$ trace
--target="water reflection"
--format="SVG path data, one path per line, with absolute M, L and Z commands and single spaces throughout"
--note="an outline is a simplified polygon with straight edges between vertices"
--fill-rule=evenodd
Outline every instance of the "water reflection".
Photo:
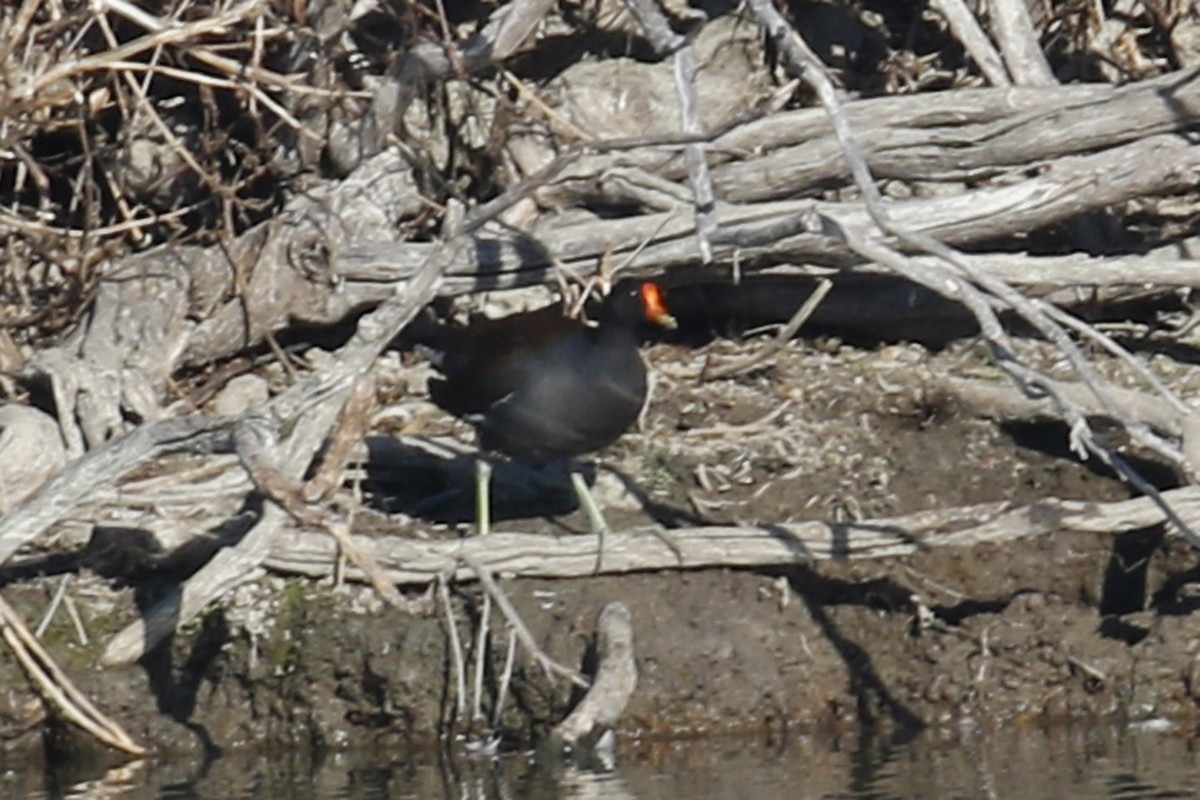
M 1049 730 L 1014 728 L 996 733 L 926 732 L 913 736 L 801 736 L 778 742 L 728 738 L 666 743 L 623 743 L 615 770 L 586 768 L 520 753 L 489 760 L 433 753 L 425 757 L 334 754 L 314 762 L 292 754 L 225 757 L 206 765 L 151 759 L 106 767 L 94 764 L 63 764 L 52 770 L 24 770 L 10 763 L 0 779 L 0 797 L 45 800 L 119 798 L 126 800 L 344 800 L 529 800 L 656 800 L 736 798 L 807 798 L 888 800 L 895 798 L 1162 798 L 1200 796 L 1197 739 L 1172 731 L 1104 727 Z

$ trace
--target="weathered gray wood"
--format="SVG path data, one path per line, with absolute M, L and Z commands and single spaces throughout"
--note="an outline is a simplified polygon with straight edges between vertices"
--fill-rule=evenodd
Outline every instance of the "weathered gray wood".
M 951 32 L 959 41 L 991 85 L 996 86 L 1011 86 L 1011 80 L 999 54 L 983 30 L 978 19 L 963 0 L 931 0 L 930 7 L 945 18 Z
M 1200 116 L 1200 82 L 1175 74 L 1171 83 L 1156 81 L 1110 89 L 1106 96 L 1091 100 L 1066 100 L 1056 91 L 1030 90 L 1040 107 L 990 121 L 923 126 L 902 120 L 876 119 L 854 129 L 875 177 L 909 181 L 949 181 L 984 178 L 1014 167 L 1031 167 L 1040 163 L 1117 146 L 1159 134 L 1188 129 Z M 830 130 L 810 140 L 774 150 L 762 156 L 727 163 L 714 168 L 713 173 L 721 197 L 734 203 L 767 200 L 811 190 L 816 186 L 847 177 L 847 168 Z M 970 90 L 999 100 L 1011 90 Z M 861 114 L 852 102 L 846 107 L 852 122 Z
M 73 458 L 123 429 L 130 413 L 146 420 L 161 416 L 172 372 L 229 357 L 297 320 L 329 325 L 381 302 L 426 260 L 434 245 L 396 241 L 389 232 L 423 209 L 408 169 L 395 153 L 385 153 L 365 163 L 345 181 L 319 185 L 291 202 L 278 219 L 220 247 L 166 249 L 140 254 L 110 267 L 86 326 L 75 340 L 38 354 L 25 373 L 52 381 L 65 442 Z M 1115 204 L 1194 186 L 1197 149 L 1165 132 L 1185 129 L 1200 116 L 1200 83 L 1185 71 L 1123 87 L 1099 86 L 974 90 L 850 102 L 845 110 L 877 175 L 916 182 L 957 180 L 1046 165 L 1034 176 L 940 197 L 894 201 L 896 220 L 962 245 L 1006 236 Z M 683 211 L 689 203 L 682 157 L 655 147 L 609 149 L 601 144 L 597 153 L 576 156 L 561 174 L 532 194 L 556 205 L 625 199 L 667 210 L 566 225 L 548 217 L 524 233 L 502 228 L 480 231 L 448 274 L 442 293 L 549 282 L 556 263 L 588 276 L 607 252 L 632 274 L 695 265 L 701 257 L 690 214 Z M 804 232 L 803 214 L 814 209 L 852 227 L 867 225 L 861 204 L 784 200 L 845 177 L 845 166 L 823 109 L 777 113 L 730 129 L 706 147 L 723 202 L 716 209 L 715 253 L 719 262 L 802 261 L 844 266 L 857 260 L 830 240 Z M 1168 265 L 1144 258 L 1137 266 L 1151 271 L 1128 279 L 1153 282 Z M 1076 269 L 1043 277 L 1061 284 L 1083 283 Z
M 136 468 L 166 454 L 178 452 L 228 452 L 232 450 L 233 420 L 214 417 L 190 416 L 144 424 L 127 434 L 104 444 L 74 462 L 43 485 L 39 491 L 0 520 L 0 563 L 7 561 L 25 544 L 33 541 L 53 525 L 63 520 L 82 500 L 100 489 L 114 485 L 121 477 Z
M 1016 234 L 1091 211 L 1162 192 L 1179 191 L 1200 184 L 1200 149 L 1173 135 L 1159 135 L 1086 155 L 1060 159 L 1037 175 L 1015 183 L 989 186 L 955 195 L 894 201 L 888 207 L 896 223 L 960 246 Z M 694 264 L 699 260 L 690 213 L 665 212 L 549 228 L 535 237 L 525 234 L 481 234 L 449 272 L 450 286 L 515 286 L 546 282 L 554 260 L 579 274 L 591 274 L 606 252 L 632 275 Z M 867 231 L 873 228 L 862 204 L 797 200 L 718 206 L 719 236 L 716 250 L 723 258 L 768 256 L 773 259 L 838 264 L 851 260 L 846 250 L 828 238 L 804 231 L 806 214 L 823 214 L 850 228 Z M 363 275 L 375 282 L 390 274 L 393 281 L 403 280 L 425 245 L 377 242 L 354 245 L 335 255 L 332 271 L 349 282 Z
M 555 726 L 552 735 L 562 744 L 571 748 L 595 733 L 615 727 L 637 685 L 637 671 L 631 614 L 626 606 L 618 601 L 605 606 L 597 621 L 597 667 L 594 681 L 583 698 L 565 719 Z
M 1035 30 L 1026 0 L 989 0 L 989 11 L 995 35 L 998 40 L 1009 72 L 1017 84 L 1030 86 L 1053 85 L 1056 81 L 1049 64 L 1039 46 L 1038 35 Z
M 1163 512 L 1148 497 L 1109 503 L 1047 499 L 1026 504 L 996 503 L 915 513 L 907 516 L 840 523 L 823 522 L 782 523 L 751 527 L 704 527 L 655 532 L 610 533 L 605 539 L 602 574 L 718 567 L 767 567 L 830 560 L 893 558 L 941 547 L 969 547 L 985 542 L 1003 542 L 1067 531 L 1112 535 L 1165 523 Z M 596 570 L 596 538 L 588 535 L 566 536 L 491 532 L 488 537 L 433 541 L 393 537 L 362 537 L 362 546 L 372 548 L 381 565 L 396 583 L 423 585 L 444 574 L 467 582 L 475 579 L 467 557 L 499 575 L 545 578 L 590 577 Z M 331 575 L 337 556 L 332 539 L 322 534 L 294 530 L 277 540 L 265 566 L 283 572 L 317 577 Z M 1182 519 L 1194 526 L 1200 522 L 1200 489 L 1186 488 L 1162 493 Z M 362 580 L 352 569 L 348 576 Z
M 260 464 L 291 480 L 299 481 L 307 471 L 318 448 L 328 437 L 355 382 L 361 378 L 385 347 L 436 294 L 441 275 L 458 251 L 453 241 L 434 253 L 405 288 L 360 321 L 355 334 L 327 368 L 298 382 L 259 412 L 240 419 L 234 432 L 237 452 L 251 475 Z M 165 639 L 173 630 L 236 585 L 255 576 L 278 536 L 285 530 L 290 518 L 278 505 L 270 504 L 257 524 L 236 545 L 221 551 L 185 582 L 178 592 L 162 599 L 114 637 L 101 655 L 102 664 L 115 665 L 132 663 Z
M 7 513 L 66 465 L 67 453 L 54 418 L 38 409 L 14 403 L 0 404 L 0 501 L 0 517 Z
M 1059 420 L 1058 412 L 1047 398 L 1033 399 L 1023 393 L 1009 381 L 968 378 L 940 375 L 930 380 L 929 389 L 934 392 L 944 392 L 972 409 L 976 415 L 1005 421 L 1024 420 Z M 1140 420 L 1175 437 L 1182 437 L 1188 415 L 1177 410 L 1170 402 L 1147 393 L 1112 386 L 1109 391 L 1111 397 Z M 1059 389 L 1093 416 L 1106 416 L 1106 410 L 1087 387 L 1078 383 L 1059 383 Z

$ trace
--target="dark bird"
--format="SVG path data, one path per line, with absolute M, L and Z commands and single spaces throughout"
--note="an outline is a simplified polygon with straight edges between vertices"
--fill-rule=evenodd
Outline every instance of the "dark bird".
M 653 326 L 673 329 L 677 324 L 666 307 L 659 286 L 653 282 L 623 281 L 604 299 L 596 326 L 564 316 L 558 305 L 497 319 L 475 321 L 467 326 L 449 329 L 434 346 L 422 348 L 442 375 L 429 382 L 430 396 L 439 407 L 475 425 L 481 449 L 541 464 L 568 459 L 600 449 L 616 441 L 638 417 L 647 394 L 646 369 L 639 353 L 640 335 Z M 487 532 L 490 512 L 487 496 L 490 468 L 482 456 L 477 461 L 477 522 L 480 532 Z M 595 533 L 602 537 L 607 528 L 580 474 L 571 469 L 572 482 Z

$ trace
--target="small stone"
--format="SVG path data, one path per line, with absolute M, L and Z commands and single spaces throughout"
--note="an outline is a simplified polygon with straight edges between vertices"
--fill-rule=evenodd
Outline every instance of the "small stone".
M 217 415 L 236 416 L 253 407 L 266 402 L 269 398 L 268 383 L 258 375 L 244 374 L 231 379 L 212 400 L 209 407 Z

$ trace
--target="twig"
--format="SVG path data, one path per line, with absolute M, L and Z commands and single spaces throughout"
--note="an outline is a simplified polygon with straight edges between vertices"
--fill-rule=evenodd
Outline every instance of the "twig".
M 207 48 L 190 40 L 201 36 L 204 30 L 198 30 L 185 40 L 192 45 L 185 50 L 187 55 L 230 76 L 240 79 L 235 84 L 238 89 L 248 92 L 253 102 L 261 103 L 273 112 L 277 117 L 302 135 L 317 142 L 324 142 L 323 138 L 309 129 L 259 87 L 259 83 L 289 89 L 300 80 L 284 77 L 254 64 L 248 64 L 216 54 Z M 123 0 L 100 0 L 98 5 L 100 12 L 109 7 L 152 33 L 146 39 L 180 29 L 151 16 Z M 252 1 L 237 7 L 227 15 L 223 15 L 226 24 L 213 28 L 214 32 L 242 21 L 248 17 L 262 18 L 258 3 Z M 121 52 L 125 56 L 127 46 L 108 51 L 112 53 Z M 199 23 L 191 23 L 183 29 L 199 28 Z M 165 42 L 154 45 L 159 48 Z
M 498 73 L 508 85 L 516 91 L 518 98 L 528 104 L 540 114 L 552 131 L 568 140 L 579 142 L 586 142 L 595 139 L 594 135 L 583 129 L 556 109 L 549 106 L 529 84 L 506 68 Z
M 1086 663 L 1067 652 L 1064 651 L 1064 655 L 1071 666 L 1083 673 L 1086 677 L 1098 682 L 1103 683 L 1107 682 L 1107 677 L 1103 671 Z
M 454 676 L 456 717 L 460 718 L 465 714 L 467 693 L 466 694 L 465 663 L 461 640 L 459 635 L 445 575 L 439 574 L 436 579 L 438 594 L 442 602 L 450 645 L 450 653 Z
M 66 591 L 72 575 L 70 572 L 62 576 L 51 602 L 35 630 L 34 634 L 36 638 L 41 639 L 52 620 L 55 613 L 63 599 L 66 595 Z
M 1054 305 L 1043 300 L 1033 300 L 1034 304 L 1049 317 L 1082 336 L 1097 343 L 1111 354 L 1130 365 L 1138 376 L 1152 388 L 1180 414 L 1186 416 L 1192 409 L 1139 358 L 1106 334 Z
M 1038 44 L 1038 36 L 1034 28 L 1026 0 L 989 0 L 989 13 L 1008 71 L 1018 86 L 1051 86 L 1057 84 L 1054 74 Z
M 27 101 L 57 84 L 65 82 L 70 78 L 88 72 L 109 69 L 112 62 L 126 60 L 143 52 L 167 45 L 189 43 L 208 34 L 221 32 L 237 24 L 260 5 L 256 0 L 249 0 L 235 7 L 231 11 L 211 17 L 198 19 L 185 25 L 171 26 L 160 24 L 158 30 L 128 42 L 115 49 L 72 60 L 47 70 L 28 83 L 18 87 L 11 97 L 18 102 Z
M 505 660 L 492 717 L 492 726 L 494 730 L 499 728 L 504 701 L 508 693 L 515 665 L 515 657 L 517 649 L 517 636 L 515 628 L 510 626 L 508 633 L 508 640 Z
M 694 55 L 686 37 L 673 31 L 656 0 L 624 0 L 638 20 L 652 45 L 660 56 L 672 55 L 676 90 L 680 105 L 681 128 L 685 136 L 698 137 L 684 146 L 684 155 L 694 199 L 695 228 L 702 262 L 707 264 L 713 260 L 713 242 L 717 229 L 717 220 L 715 214 L 715 194 L 707 163 L 703 141 L 704 129 L 698 114 L 695 90 L 696 70 Z
M 362 442 L 369 430 L 376 403 L 376 386 L 373 378 L 368 374 L 358 380 L 346 400 L 336 425 L 329 435 L 320 466 L 304 487 L 304 499 L 309 503 L 329 501 L 345 481 L 346 468 L 356 447 Z
M 475 660 L 475 667 L 472 691 L 472 720 L 483 720 L 482 705 L 483 687 L 490 633 L 491 595 L 486 592 L 482 599 L 474 654 Z M 491 503 L 490 494 L 492 470 L 490 462 L 481 454 L 475 458 L 476 476 L 476 513 L 477 535 L 485 538 L 491 531 Z
M 789 343 L 803 325 L 811 316 L 833 287 L 833 281 L 821 277 L 813 291 L 788 322 L 767 345 L 760 347 L 748 358 L 709 369 L 707 363 L 701 373 L 701 380 L 721 379 L 741 375 L 756 368 L 773 357 Z
M 543 669 L 547 676 L 552 678 L 556 675 L 567 678 L 576 685 L 585 688 L 589 685 L 586 679 L 575 670 L 561 665 L 549 657 L 537 644 L 533 636 L 503 591 L 495 581 L 490 570 L 476 557 L 464 554 L 462 560 L 474 573 L 488 594 L 494 601 L 512 627 L 520 641 Z
M 78 611 L 76 603 L 68 593 L 65 598 L 65 606 L 76 632 L 79 642 L 82 646 L 86 646 L 90 643 L 90 639 L 83 621 Z
M 0 44 L 0 64 L 8 61 L 10 55 L 22 40 L 31 23 L 32 23 L 41 4 L 38 0 L 25 0 L 21 4 L 20 8 Z
M 472 692 L 472 720 L 484 720 L 482 708 L 484 678 L 486 669 L 489 642 L 491 607 L 491 593 L 484 595 L 480 615 L 474 655 L 475 659 L 475 665 Z
M 29 676 L 46 698 L 62 711 L 66 718 L 106 745 L 136 755 L 146 755 L 148 751 L 133 741 L 120 726 L 105 715 L 79 690 L 28 629 L 21 618 L 4 599 L 0 596 L 0 624 L 3 628 L 3 636 Z
M 947 21 L 951 34 L 959 41 L 983 74 L 987 81 L 994 86 L 1011 86 L 1012 84 L 1001 57 L 987 37 L 975 16 L 963 0 L 931 0 L 930 6 Z

